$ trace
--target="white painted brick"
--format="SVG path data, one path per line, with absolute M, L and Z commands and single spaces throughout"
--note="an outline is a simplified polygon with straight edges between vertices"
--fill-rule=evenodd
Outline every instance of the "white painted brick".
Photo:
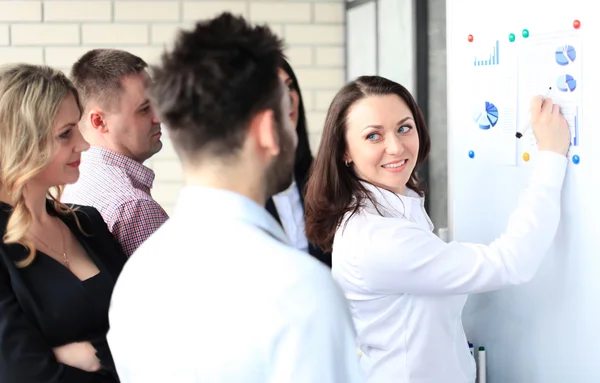
M 12 45 L 46 45 L 69 44 L 79 44 L 80 40 L 78 25 L 74 24 L 13 24 L 11 27 L 11 41 Z
M 326 112 L 309 112 L 306 114 L 308 129 L 309 129 L 309 133 L 313 134 L 317 134 L 322 132 L 326 116 Z
M 68 66 L 70 67 L 53 67 L 61 71 L 68 77 L 69 77 L 71 72 L 72 66 Z
M 342 45 L 344 42 L 344 28 L 340 25 L 286 25 L 285 30 L 285 38 L 287 43 L 292 44 L 331 44 Z
M 156 175 L 155 182 L 162 183 L 176 182 L 180 182 L 183 178 L 183 174 L 181 165 L 179 159 L 156 159 L 153 164 L 153 169 Z
M 277 24 L 269 23 L 268 26 L 269 28 L 274 34 L 283 39 L 284 35 L 284 26 L 281 24 Z M 284 43 L 287 43 L 287 41 L 284 41 Z
M 70 68 L 54 68 L 60 71 L 66 76 L 68 77 L 70 74 Z
M 317 111 L 327 111 L 332 101 L 338 90 L 334 90 L 330 91 L 323 90 L 321 91 L 315 91 L 315 104 L 314 109 Z
M 316 47 L 316 64 L 319 66 L 326 66 L 343 67 L 345 64 L 345 51 L 343 47 Z
M 253 22 L 311 22 L 311 7 L 310 3 L 266 2 L 250 2 L 250 20 Z
M 179 21 L 180 5 L 178 1 L 114 1 L 114 17 L 115 21 Z
M 309 134 L 309 144 L 312 152 L 315 157 L 319 149 L 322 136 L 322 133 L 318 132 L 320 133 L 314 133 Z
M 344 23 L 345 5 L 342 3 L 318 3 L 314 5 L 314 22 L 335 23 Z
M 88 51 L 93 48 L 81 47 L 77 47 L 49 47 L 45 48 L 45 63 L 50 66 L 58 68 L 70 69 L 71 66 L 82 56 Z
M 43 64 L 43 48 L 17 47 L 0 47 L 0 64 L 24 62 L 38 65 Z
M 317 90 L 321 89 L 336 90 L 340 88 L 344 85 L 344 71 L 342 68 L 338 69 L 309 69 L 299 68 L 301 69 L 294 70 L 303 89 L 313 89 Z
M 9 26 L 7 25 L 0 25 L 0 45 L 9 45 Z
M 153 188 L 151 192 L 154 199 L 160 204 L 164 206 L 174 205 L 176 201 L 183 184 L 182 180 L 181 182 L 155 182 Z
M 172 44 L 176 37 L 178 32 L 183 29 L 186 30 L 190 29 L 191 27 L 189 23 L 178 23 L 174 24 L 168 23 L 170 24 L 155 24 L 151 26 L 151 40 L 152 44 Z
M 304 66 L 308 66 L 312 65 L 313 61 L 313 51 L 312 47 L 291 47 L 285 50 L 285 54 L 289 59 L 290 63 L 293 67 Z
M 228 11 L 235 15 L 241 15 L 245 17 L 248 17 L 247 4 L 245 1 L 232 1 L 223 0 L 219 1 L 183 1 L 183 19 L 186 20 L 195 20 L 194 21 L 211 18 L 223 12 Z
M 314 108 L 314 92 L 308 89 L 304 89 L 301 84 L 300 87 L 302 95 L 305 112 L 312 111 Z
M 46 21 L 81 23 L 82 36 L 75 34 L 77 41 L 59 43 L 72 46 L 51 46 L 57 42 L 43 43 L 38 40 L 46 37 L 41 33 L 32 33 L 36 38 L 35 44 L 46 45 L 46 48 L 30 47 L 0 47 L 0 60 L 40 63 L 46 58 L 46 63 L 67 73 L 74 62 L 90 48 L 100 46 L 108 46 L 126 50 L 143 58 L 151 65 L 157 62 L 164 49 L 162 45 L 171 45 L 179 28 L 190 29 L 196 21 L 212 17 L 225 11 L 244 16 L 256 23 L 267 23 L 274 33 L 285 39 L 287 55 L 298 77 L 308 121 L 309 135 L 312 150 L 316 155 L 321 139 L 321 133 L 327 109 L 335 93 L 344 84 L 344 6 L 342 1 L 322 0 L 173 0 L 169 1 L 163 0 L 49 0 L 44 2 L 44 17 Z M 171 215 L 180 189 L 183 185 L 183 177 L 180 162 L 166 133 L 163 137 L 163 149 L 148 162 L 157 174 L 152 194 L 167 212 Z M 23 19 L 11 19 L 4 23 L 7 13 L 0 12 L 0 44 L 9 44 L 10 31 L 6 25 Z M 26 21 L 39 21 L 42 15 L 41 6 L 37 12 L 22 12 L 19 18 L 27 17 Z M 6 3 L 17 4 L 40 5 L 39 1 L 0 1 L 0 11 Z M 180 20 L 180 6 L 184 22 Z M 114 9 L 115 23 L 111 23 Z
M 78 21 L 82 22 L 93 21 L 111 21 L 112 17 L 111 1 L 97 1 L 93 0 L 85 1 L 74 1 L 46 1 L 44 4 L 44 17 L 45 21 Z
M 144 24 L 84 24 L 82 27 L 82 44 L 148 44 L 148 25 Z
M 42 21 L 42 6 L 40 1 L 20 1 L 11 0 L 7 1 L 0 1 L 0 21 Z
M 140 57 L 146 61 L 149 65 L 158 63 L 159 59 L 165 48 L 156 46 L 148 46 L 118 47 L 115 48 L 124 50 L 129 52 Z
M 164 126 L 162 130 L 163 134 L 161 141 L 163 142 L 163 146 L 160 152 L 153 157 L 153 159 L 156 159 L 155 162 L 159 162 L 165 160 L 178 160 L 178 157 L 174 149 L 171 141 L 168 137 L 168 132 Z
M 161 206 L 166 213 L 169 217 L 173 216 L 175 208 L 175 203 L 171 203 L 173 204 L 163 205 L 161 203 Z

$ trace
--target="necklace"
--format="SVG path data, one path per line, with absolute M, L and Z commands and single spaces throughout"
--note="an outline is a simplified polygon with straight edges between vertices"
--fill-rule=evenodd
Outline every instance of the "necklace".
M 62 226 L 59 226 L 59 230 L 61 231 L 61 234 L 63 246 L 63 251 L 58 251 L 54 249 L 45 242 L 34 233 L 30 232 L 33 236 L 37 239 L 46 247 L 53 252 L 57 254 L 61 254 L 61 255 L 63 259 L 62 261 L 65 266 L 69 269 L 70 269 L 70 263 L 68 257 L 66 253 L 66 243 L 64 233 Z

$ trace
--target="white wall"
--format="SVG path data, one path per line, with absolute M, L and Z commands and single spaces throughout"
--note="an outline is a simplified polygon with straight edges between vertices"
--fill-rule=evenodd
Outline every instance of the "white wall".
M 600 55 L 597 48 L 600 25 L 594 3 L 582 0 L 548 2 L 544 0 L 506 0 L 490 14 L 491 3 L 474 0 L 452 0 L 447 2 L 449 182 L 451 238 L 461 242 L 489 244 L 503 233 L 510 218 L 512 231 L 506 234 L 516 242 L 529 233 L 529 225 L 537 226 L 541 217 L 510 215 L 520 201 L 520 197 L 528 185 L 539 156 L 531 131 L 520 140 L 514 139 L 514 133 L 528 123 L 530 99 L 549 87 L 559 85 L 561 76 L 568 73 L 575 77 L 578 86 L 571 92 L 562 92 L 554 87 L 551 97 L 566 115 L 574 139 L 575 123 L 569 113 L 577 104 L 579 143 L 569 147 L 567 170 L 561 192 L 561 215 L 557 233 L 542 233 L 554 241 L 531 282 L 497 291 L 471 295 L 462 316 L 467 338 L 476 346 L 484 346 L 486 350 L 487 383 L 600 383 L 598 360 L 600 353 L 600 310 L 598 304 L 600 259 L 599 252 L 598 218 L 600 211 L 597 195 L 600 185 L 598 170 L 600 163 L 600 133 L 594 113 L 598 109 L 596 87 L 600 85 L 600 71 L 596 68 Z M 489 100 L 495 102 L 499 110 L 498 130 L 481 130 L 472 118 L 472 106 Z M 525 270 L 521 262 L 509 256 L 517 246 L 509 246 L 504 253 L 505 264 L 496 256 L 480 263 L 496 264 L 497 269 Z M 558 65 L 555 54 L 566 45 L 575 46 L 577 59 L 566 66 Z M 499 65 L 474 67 L 474 57 L 487 57 L 499 40 Z M 545 249 L 532 248 L 516 256 L 524 260 Z M 544 17 L 530 17 L 541 9 L 545 8 Z M 580 30 L 573 27 L 574 19 L 582 21 Z M 534 193 L 533 199 L 546 201 L 542 194 Z M 531 33 L 527 38 L 521 37 L 524 27 Z M 508 37 L 511 32 L 517 36 L 512 44 Z M 511 152 L 511 165 L 503 158 Z M 475 36 L 472 44 L 467 41 L 468 34 Z M 472 159 L 468 154 L 470 149 L 476 154 Z M 573 160 L 576 154 L 581 161 Z
M 162 0 L 133 1 L 127 0 L 50 0 L 44 1 L 10 0 L 0 2 L 0 64 L 10 62 L 24 62 L 50 65 L 68 72 L 72 63 L 89 49 L 97 47 L 112 47 L 125 49 L 155 63 L 164 45 L 172 42 L 176 29 L 190 26 L 196 20 L 210 17 L 225 10 L 244 15 L 252 22 L 267 23 L 287 42 L 287 53 L 299 79 L 305 101 L 313 151 L 317 149 L 326 110 L 334 94 L 344 83 L 345 64 L 344 41 L 344 4 L 342 0 L 211 0 Z M 147 163 L 157 173 L 153 195 L 170 213 L 182 182 L 180 166 L 169 142 L 166 138 L 163 150 Z
M 348 10 L 346 20 L 347 63 L 346 80 L 351 81 L 357 77 L 363 75 L 373 75 L 377 74 L 377 11 L 376 0 L 370 2 L 358 5 Z
M 415 41 L 415 18 L 413 0 L 378 0 L 378 37 L 379 41 L 378 64 L 379 75 L 386 77 L 403 85 L 416 97 L 416 71 L 415 62 L 416 58 Z
M 347 11 L 347 29 L 346 33 L 347 49 L 347 66 L 346 79 L 349 81 L 361 75 L 378 75 L 386 77 L 407 87 L 415 97 L 415 42 L 414 27 L 415 22 L 413 0 L 372 0 L 367 2 L 351 4 Z

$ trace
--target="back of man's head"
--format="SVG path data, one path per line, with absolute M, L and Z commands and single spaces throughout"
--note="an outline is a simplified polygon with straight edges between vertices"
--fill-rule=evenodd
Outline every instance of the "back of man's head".
M 258 112 L 272 109 L 276 126 L 281 127 L 283 89 L 277 73 L 283 58 L 283 43 L 267 26 L 251 26 L 242 18 L 225 13 L 213 19 L 197 23 L 194 30 L 180 32 L 174 46 L 173 50 L 164 54 L 160 65 L 152 68 L 153 81 L 149 90 L 149 96 L 161 121 L 167 125 L 175 148 L 183 157 L 194 158 L 205 153 L 218 157 L 234 155 L 244 144 L 250 121 Z
M 122 90 L 122 81 L 125 77 L 138 74 L 145 70 L 148 65 L 143 59 L 126 51 L 114 49 L 93 49 L 84 54 L 72 67 L 70 77 L 77 88 L 80 95 L 83 106 L 87 108 L 92 100 L 106 110 L 111 110 L 119 107 L 119 103 Z

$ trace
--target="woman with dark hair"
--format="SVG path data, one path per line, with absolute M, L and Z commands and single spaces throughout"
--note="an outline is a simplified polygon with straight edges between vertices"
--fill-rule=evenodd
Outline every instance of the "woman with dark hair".
M 361 362 L 370 382 L 431 382 L 462 383 L 475 381 L 475 363 L 469 351 L 461 320 L 461 313 L 468 294 L 497 289 L 530 281 L 554 239 L 560 216 L 560 196 L 567 163 L 566 155 L 570 141 L 568 125 L 551 99 L 534 98 L 531 105 L 532 125 L 540 149 L 529 185 L 510 218 L 505 232 L 489 246 L 454 242 L 447 244 L 433 234 L 433 226 L 426 212 L 415 169 L 428 156 L 430 141 L 424 119 L 413 97 L 399 84 L 378 76 L 365 76 L 352 81 L 341 89 L 330 105 L 324 128 L 322 140 L 307 187 L 305 202 L 307 239 L 333 254 L 332 273 L 348 299 L 362 353 Z
M 312 154 L 310 149 L 305 112 L 300 88 L 296 77 L 289 63 L 284 60 L 283 65 L 280 69 L 280 77 L 287 87 L 290 95 L 291 107 L 290 117 L 296 127 L 298 142 L 295 158 L 294 177 L 293 183 L 287 190 L 272 197 L 267 201 L 266 208 L 283 227 L 292 245 L 299 250 L 307 252 L 331 268 L 331 253 L 325 253 L 307 241 L 305 233 L 304 210 L 304 198 L 303 194 L 313 160 Z

